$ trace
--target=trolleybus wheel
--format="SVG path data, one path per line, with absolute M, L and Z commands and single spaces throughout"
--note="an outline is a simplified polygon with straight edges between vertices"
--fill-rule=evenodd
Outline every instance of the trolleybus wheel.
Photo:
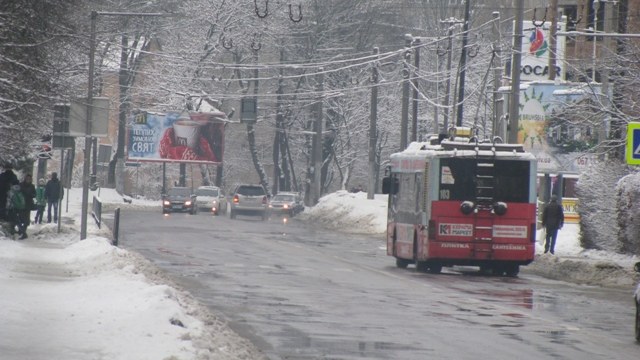
M 396 266 L 399 268 L 405 269 L 411 262 L 410 260 L 400 258 L 396 258 Z
M 442 265 L 438 264 L 430 264 L 428 268 L 428 272 L 433 274 L 437 274 L 441 273 L 442 267 Z
M 427 262 L 423 261 L 420 261 L 416 260 L 415 262 L 416 270 L 419 272 L 426 272 L 428 269 Z
M 519 271 L 519 265 L 507 265 L 506 267 L 505 265 L 504 271 L 505 275 L 509 277 L 514 277 L 518 275 Z

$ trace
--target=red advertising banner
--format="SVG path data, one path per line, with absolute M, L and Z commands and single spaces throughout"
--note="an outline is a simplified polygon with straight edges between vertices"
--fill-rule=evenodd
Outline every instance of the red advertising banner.
M 200 112 L 170 112 L 165 114 L 140 111 L 131 116 L 128 128 L 127 161 L 134 162 L 140 161 L 177 162 L 216 164 L 222 163 L 224 151 L 224 128 L 226 116 L 221 112 L 212 112 L 208 113 Z

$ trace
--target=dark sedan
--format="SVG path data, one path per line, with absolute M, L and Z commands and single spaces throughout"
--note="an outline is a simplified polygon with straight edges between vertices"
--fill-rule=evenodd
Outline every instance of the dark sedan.
M 167 192 L 163 197 L 162 202 L 163 214 L 166 214 L 174 212 L 187 212 L 191 214 L 197 214 L 196 196 L 190 187 L 174 187 Z

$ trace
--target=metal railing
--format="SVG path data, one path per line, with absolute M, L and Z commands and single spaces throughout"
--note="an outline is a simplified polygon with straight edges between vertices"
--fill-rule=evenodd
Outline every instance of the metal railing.
M 120 212 L 120 208 L 116 208 L 115 211 L 114 219 L 114 223 L 112 232 L 113 242 L 112 242 L 114 246 L 118 246 L 119 238 L 119 232 Z
M 102 223 L 101 219 L 102 209 L 102 202 L 95 196 L 93 196 L 92 209 L 92 215 L 97 224 L 98 228 L 101 228 L 101 223 Z

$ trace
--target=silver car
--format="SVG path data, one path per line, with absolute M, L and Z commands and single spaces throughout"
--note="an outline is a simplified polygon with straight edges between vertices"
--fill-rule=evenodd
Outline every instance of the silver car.
M 284 215 L 292 217 L 298 213 L 304 211 L 304 206 L 303 202 L 302 197 L 299 193 L 291 192 L 280 192 L 271 198 L 269 205 L 271 214 L 280 215 Z
M 269 198 L 265 189 L 260 185 L 250 185 L 238 185 L 233 193 L 230 211 L 230 216 L 233 220 L 238 214 L 247 215 L 257 215 L 262 217 L 262 220 L 267 220 L 269 217 Z
M 215 186 L 200 186 L 196 191 L 197 198 L 196 202 L 198 209 L 199 209 L 211 212 L 215 215 L 223 214 L 227 214 L 228 202 L 225 195 L 223 190 Z

